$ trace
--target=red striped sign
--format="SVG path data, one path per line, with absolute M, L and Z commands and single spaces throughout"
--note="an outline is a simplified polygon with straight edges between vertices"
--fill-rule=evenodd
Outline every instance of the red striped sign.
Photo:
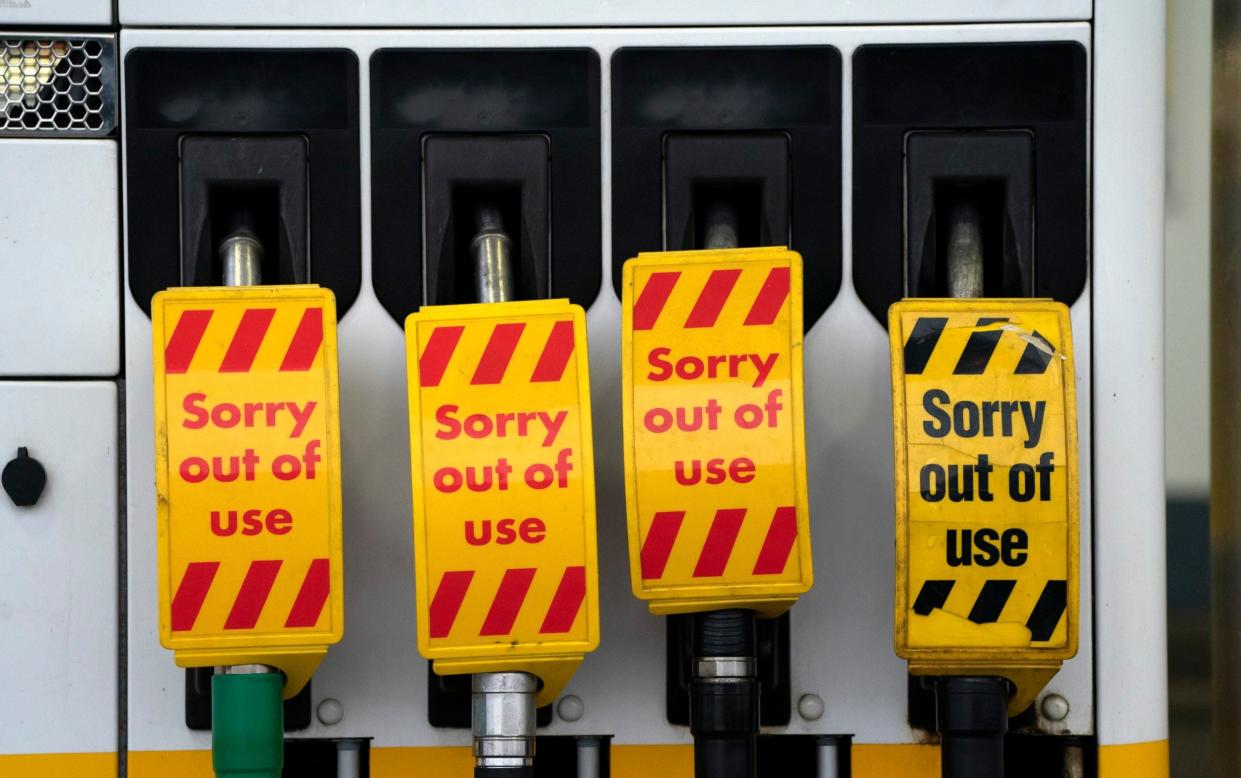
M 442 673 L 522 671 L 539 673 L 545 695 L 568 679 L 570 672 L 550 673 L 549 668 L 573 666 L 598 645 L 598 600 L 588 347 L 584 310 L 564 299 L 426 307 L 405 320 L 419 651 Z
M 682 326 L 687 329 L 714 327 L 730 298 L 742 272 L 739 268 L 714 269 L 698 292 L 694 305 Z M 664 271 L 652 273 L 639 293 L 633 309 L 633 329 L 637 331 L 652 330 L 658 323 L 666 305 L 682 279 L 683 271 Z M 772 267 L 762 285 L 750 302 L 743 322 L 744 326 L 767 326 L 774 322 L 789 295 L 790 289 L 790 272 L 788 267 Z
M 184 374 L 190 372 L 193 366 L 199 370 L 222 373 L 247 373 L 252 370 L 257 356 L 264 343 L 276 313 L 274 308 L 253 307 L 245 309 L 238 323 L 227 332 L 219 333 L 217 337 L 227 337 L 228 346 L 221 361 L 215 365 L 192 365 L 205 337 L 210 333 L 214 310 L 190 309 L 183 311 L 175 324 L 165 351 L 165 373 L 170 374 Z M 284 351 L 278 368 L 279 372 L 304 372 L 311 369 L 323 341 L 323 312 L 321 307 L 308 307 L 301 312 L 298 324 Z
M 717 509 L 705 537 L 697 547 L 699 551 L 693 573 L 693 578 L 709 578 L 722 576 L 735 550 L 737 538 L 748 513 L 745 508 Z M 780 506 L 774 513 L 751 571 L 753 575 L 779 575 L 783 573 L 796 541 L 797 525 L 795 506 Z M 686 511 L 656 512 L 641 548 L 640 557 L 642 579 L 657 580 L 662 578 L 685 519 Z
M 483 637 L 503 637 L 511 634 L 519 616 L 528 607 L 537 608 L 542 615 L 539 635 L 565 634 L 571 631 L 581 611 L 586 595 L 586 572 L 583 566 L 574 565 L 564 567 L 551 601 L 544 604 L 529 603 L 529 593 L 539 573 L 548 574 L 549 568 L 506 568 L 496 590 L 471 592 L 471 585 L 475 578 L 475 570 L 451 570 L 443 573 L 431 599 L 429 633 L 431 638 L 439 639 L 451 637 L 463 604 L 472 593 L 488 602 L 485 619 L 470 633 Z
M 466 372 L 472 376 L 469 383 L 475 386 L 501 384 L 509 374 L 510 363 L 526 331 L 525 322 L 500 322 L 493 325 L 485 347 L 476 362 L 459 359 L 455 369 Z M 543 341 L 539 357 L 527 379 L 522 375 L 512 377 L 534 383 L 557 382 L 561 380 L 574 352 L 573 321 L 563 320 L 554 323 Z M 464 330 L 461 325 L 444 325 L 433 328 L 418 361 L 420 387 L 426 388 L 439 386 L 454 359 Z
M 279 668 L 286 676 L 286 693 L 296 693 L 343 631 L 340 439 L 335 297 L 330 290 L 310 284 L 280 286 L 175 288 L 156 293 L 151 304 L 151 351 L 154 407 L 159 631 L 161 645 L 177 653 L 177 664 L 187 667 L 220 664 L 224 657 L 243 654 L 252 661 Z
M 802 364 L 802 263 L 797 253 L 773 246 L 768 248 L 643 254 L 624 263 L 622 291 L 622 347 L 627 515 L 631 552 L 630 573 L 634 591 L 657 614 L 685 613 L 720 607 L 750 608 L 775 617 L 807 590 L 813 582 L 805 461 Z
M 224 592 L 212 587 L 221 567 L 220 561 L 197 561 L 188 564 L 173 595 L 170 614 L 172 632 L 190 632 L 198 625 L 201 612 L 213 594 L 229 606 L 222 626 L 223 630 L 236 631 L 253 630 L 262 616 L 284 564 L 281 560 L 254 560 L 249 565 L 239 589 L 234 592 Z M 285 628 L 314 628 L 318 623 L 330 595 L 330 560 L 326 558 L 313 559 L 301 576 L 297 595 L 284 621 Z

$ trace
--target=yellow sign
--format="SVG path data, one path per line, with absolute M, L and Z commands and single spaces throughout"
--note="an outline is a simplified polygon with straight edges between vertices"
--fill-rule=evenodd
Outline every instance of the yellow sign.
M 944 661 L 959 669 L 1004 663 L 1029 667 L 1042 661 L 1056 666 L 1077 650 L 1078 528 L 1077 428 L 1071 332 L 1067 307 L 1047 300 L 909 300 L 893 305 L 889 315 L 893 390 L 897 521 L 896 652 L 913 663 Z
M 152 306 L 156 440 L 160 633 L 163 646 L 175 650 L 178 665 L 201 666 L 258 662 L 279 667 L 287 673 L 286 697 L 296 693 L 343 629 L 339 420 L 334 298 L 330 290 L 308 285 L 236 288 L 179 288 L 156 294 Z
M 582 309 L 563 300 L 426 307 L 406 319 L 419 649 L 443 674 L 494 671 L 528 671 L 544 678 L 540 701 L 553 699 L 586 653 L 597 647 L 599 634 L 593 457 L 585 319 Z
M 635 595 L 647 601 L 654 614 L 683 613 L 727 607 L 751 608 L 772 616 L 783 612 L 813 584 L 805 462 L 802 360 L 802 263 L 799 254 L 780 248 L 642 254 L 625 264 L 623 291 L 623 400 L 627 499 L 631 577 Z

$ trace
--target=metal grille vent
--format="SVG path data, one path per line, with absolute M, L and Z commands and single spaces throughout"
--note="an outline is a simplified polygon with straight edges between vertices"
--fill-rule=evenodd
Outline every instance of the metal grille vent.
M 0 40 L 0 73 L 4 74 L 0 94 L 0 135 L 27 135 L 98 136 L 111 134 L 115 127 L 116 90 L 114 44 L 112 36 L 59 37 L 42 39 L 6 36 Z

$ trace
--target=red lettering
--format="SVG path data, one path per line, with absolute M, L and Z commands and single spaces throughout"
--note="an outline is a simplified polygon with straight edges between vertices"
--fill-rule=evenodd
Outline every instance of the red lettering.
M 483 546 L 493 542 L 497 545 L 511 545 L 519 540 L 529 544 L 538 544 L 544 540 L 546 533 L 546 525 L 541 519 L 530 517 L 524 519 L 519 523 L 515 518 L 503 518 L 496 521 L 485 519 L 477 521 L 471 520 L 464 522 L 464 534 L 466 542 L 473 546 Z
M 465 540 L 469 545 L 478 546 L 486 545 L 490 541 L 491 531 L 491 522 L 486 520 L 479 523 L 481 532 L 476 534 L 474 530 L 475 521 L 465 521 Z
M 293 530 L 293 516 L 288 510 L 277 508 L 264 513 L 262 509 L 249 509 L 242 511 L 231 509 L 226 511 L 214 510 L 210 512 L 209 526 L 212 534 L 221 537 L 229 537 L 237 534 L 240 524 L 240 535 L 251 537 L 261 535 L 265 530 L 269 535 L 288 535 Z
M 732 480 L 738 483 L 749 483 L 754 479 L 756 470 L 755 463 L 750 459 L 746 457 L 739 457 L 732 462 L 729 468 L 729 473 Z
M 289 511 L 282 509 L 273 509 L 267 516 L 266 523 L 268 532 L 273 535 L 285 535 L 291 532 L 293 520 L 292 516 Z
M 469 466 L 462 468 L 447 466 L 438 469 L 433 475 L 432 482 L 436 490 L 445 493 L 454 493 L 464 486 L 472 492 L 485 492 L 494 488 L 500 491 L 507 491 L 513 467 L 506 458 L 502 457 L 497 460 L 495 465 Z
M 500 545 L 508 545 L 513 543 L 517 537 L 517 533 L 515 527 L 515 519 L 509 518 L 505 518 L 498 521 L 496 525 L 496 543 Z
M 242 519 L 242 527 L 241 534 L 247 536 L 253 536 L 261 534 L 264 528 L 260 510 L 252 509 L 244 512 Z
M 192 392 L 183 397 L 182 408 L 186 415 L 181 424 L 186 429 L 202 429 L 210 423 L 222 429 L 229 429 L 239 425 L 250 428 L 262 425 L 273 429 L 282 423 L 282 411 L 287 414 L 291 425 L 290 438 L 298 438 L 304 432 L 317 406 L 317 402 L 309 401 L 300 405 L 296 402 L 245 402 L 239 405 L 231 402 L 215 403 L 208 408 L 206 404 L 207 394 L 200 392 Z
M 709 485 L 719 485 L 730 479 L 738 483 L 748 483 L 754 479 L 756 467 L 753 461 L 746 457 L 739 457 L 730 461 L 724 458 L 716 457 L 703 461 L 698 459 L 686 460 L 678 460 L 674 462 L 674 477 L 678 484 L 685 486 L 691 486 L 700 482 Z
M 183 460 L 179 468 L 179 472 L 182 479 L 189 483 L 198 483 L 206 479 L 210 473 L 210 469 L 205 459 L 198 457 L 191 456 Z
M 183 400 L 183 410 L 190 416 L 182 423 L 185 428 L 192 429 L 200 429 L 204 427 L 208 420 L 210 414 L 198 405 L 207 399 L 205 393 L 189 393 Z
M 260 459 L 252 448 L 247 448 L 241 456 L 234 455 L 226 457 L 214 456 L 209 461 L 204 457 L 191 456 L 183 460 L 179 467 L 179 472 L 183 480 L 189 483 L 199 483 L 209 478 L 221 482 L 232 482 L 242 477 L 245 481 L 255 481 L 255 469 Z
M 703 405 L 678 407 L 674 409 L 655 407 L 648 410 L 644 416 L 644 425 L 649 432 L 662 433 L 674 428 L 681 431 L 692 432 L 704 429 L 717 431 L 719 417 L 724 407 L 715 398 L 711 398 Z
M 531 517 L 524 520 L 521 524 L 519 532 L 521 539 L 525 542 L 531 544 L 536 544 L 540 542 L 544 539 L 546 532 L 546 524 L 540 519 Z

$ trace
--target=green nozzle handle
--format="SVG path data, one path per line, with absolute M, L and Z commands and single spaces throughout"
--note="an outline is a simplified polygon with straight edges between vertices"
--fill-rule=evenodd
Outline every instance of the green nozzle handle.
M 283 711 L 282 692 L 284 681 L 281 673 L 238 674 L 217 674 L 212 677 L 212 748 L 214 773 L 220 778 L 280 778 L 283 766 Z

